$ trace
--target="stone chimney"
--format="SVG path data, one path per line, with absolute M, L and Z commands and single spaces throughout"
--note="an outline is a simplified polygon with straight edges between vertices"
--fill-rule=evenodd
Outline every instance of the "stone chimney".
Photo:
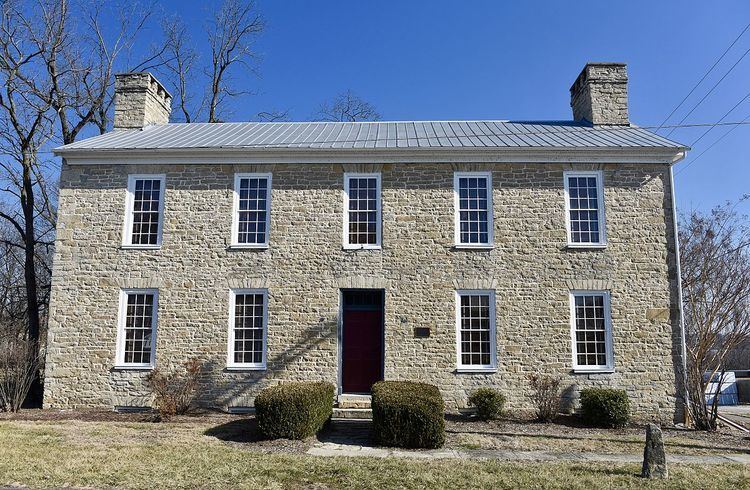
M 585 120 L 595 125 L 629 125 L 628 107 L 627 74 L 626 63 L 603 63 L 588 63 L 574 82 L 570 89 L 573 117 L 575 121 Z
M 139 129 L 152 124 L 164 124 L 168 123 L 171 110 L 171 95 L 157 79 L 148 72 L 141 73 L 124 73 L 115 75 L 115 99 L 114 130 Z

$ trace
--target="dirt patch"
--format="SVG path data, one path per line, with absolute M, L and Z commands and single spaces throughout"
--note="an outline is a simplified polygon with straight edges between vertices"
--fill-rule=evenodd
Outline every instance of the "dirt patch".
M 446 447 L 457 449 L 484 449 L 565 452 L 642 453 L 645 439 L 645 428 L 640 425 L 633 425 L 620 429 L 604 429 L 585 427 L 574 417 L 563 417 L 555 423 L 540 423 L 522 420 L 501 420 L 485 422 L 463 417 L 450 417 L 446 422 Z M 685 454 L 750 453 L 750 445 L 744 435 L 727 431 L 713 433 L 701 432 L 667 427 L 663 429 L 666 448 L 670 454 Z
M 204 431 L 204 435 L 216 438 L 228 444 L 245 449 L 270 453 L 305 453 L 312 445 L 316 440 L 313 436 L 305 440 L 290 440 L 286 439 L 264 440 L 261 435 L 258 428 L 257 422 L 254 417 L 247 417 L 240 420 L 232 420 L 217 426 L 212 427 Z
M 162 421 L 155 412 L 116 412 L 112 410 L 96 409 L 25 409 L 16 413 L 0 412 L 0 420 L 37 421 L 53 421 L 74 420 L 83 422 L 165 422 L 177 424 L 184 423 L 218 422 L 223 421 L 236 420 L 239 416 L 216 411 L 199 410 L 186 415 L 175 416 L 166 421 Z

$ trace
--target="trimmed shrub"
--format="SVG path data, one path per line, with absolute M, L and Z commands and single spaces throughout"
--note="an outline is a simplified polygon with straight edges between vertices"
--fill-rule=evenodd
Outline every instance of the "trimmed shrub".
M 527 376 L 532 390 L 531 398 L 536 410 L 536 416 L 537 420 L 547 422 L 553 421 L 557 416 L 560 409 L 561 399 L 559 387 L 561 382 L 561 378 L 549 375 L 533 373 Z
M 409 448 L 434 448 L 441 447 L 445 440 L 444 401 L 437 387 L 429 384 L 404 381 L 381 381 L 372 386 L 373 433 L 376 443 L 380 445 Z
M 482 420 L 489 420 L 497 418 L 501 415 L 506 401 L 505 397 L 497 390 L 490 388 L 479 388 L 472 393 L 468 400 L 469 404 L 476 407 L 477 411 L 477 417 Z
M 256 418 L 260 432 L 265 438 L 272 439 L 282 438 L 293 439 L 303 439 L 313 435 L 322 429 L 331 416 L 334 402 L 335 387 L 331 383 L 321 382 L 293 382 L 270 387 L 263 389 L 255 399 Z
M 581 414 L 585 422 L 591 425 L 610 428 L 617 428 L 625 426 L 628 422 L 630 418 L 630 406 L 629 399 L 625 390 L 602 388 L 587 388 L 582 390 L 580 396 Z

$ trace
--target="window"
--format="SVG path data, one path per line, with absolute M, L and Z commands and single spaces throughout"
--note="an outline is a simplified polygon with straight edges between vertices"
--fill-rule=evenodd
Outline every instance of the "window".
M 126 207 L 126 216 L 123 237 L 123 246 L 137 248 L 158 248 L 161 244 L 165 179 L 165 175 L 130 175 L 128 179 L 128 193 Z
M 495 302 L 495 292 L 491 291 L 462 290 L 457 292 L 457 350 L 458 358 L 457 367 L 459 371 L 494 371 L 496 367 Z
M 570 294 L 571 310 L 571 322 L 573 353 L 573 366 L 575 371 L 611 371 L 614 367 L 612 345 L 609 293 L 605 291 L 577 291 Z
M 229 339 L 227 364 L 229 368 L 252 369 L 265 369 L 266 363 L 267 315 L 267 290 L 258 289 L 248 290 L 231 290 L 230 300 Z
M 155 348 L 157 321 L 158 291 L 149 289 L 141 290 L 121 290 L 116 366 L 131 368 L 152 368 L 155 364 Z
M 345 195 L 344 208 L 344 248 L 354 249 L 365 248 L 375 249 L 381 247 L 381 177 L 379 173 L 363 174 L 345 173 L 344 178 L 344 191 Z
M 566 203 L 568 242 L 569 246 L 602 246 L 606 244 L 606 232 L 605 227 L 602 176 L 601 171 L 594 171 L 590 172 L 564 172 L 564 180 Z
M 456 172 L 454 176 L 455 214 L 455 245 L 462 247 L 487 247 L 492 245 L 493 237 L 492 188 L 491 172 L 472 173 Z
M 232 246 L 252 248 L 256 247 L 263 248 L 268 246 L 270 221 L 271 185 L 271 174 L 235 174 L 234 208 L 232 234 Z

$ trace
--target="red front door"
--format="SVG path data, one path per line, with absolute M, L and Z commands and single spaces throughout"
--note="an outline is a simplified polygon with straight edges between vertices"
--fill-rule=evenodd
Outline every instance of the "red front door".
M 370 304 L 362 304 L 361 295 L 357 298 L 345 295 L 361 293 L 360 291 L 345 291 L 343 316 L 342 347 L 342 388 L 345 393 L 369 393 L 373 384 L 377 381 L 382 380 L 383 362 L 383 314 L 382 291 L 374 291 L 370 294 L 364 296 L 364 302 Z

